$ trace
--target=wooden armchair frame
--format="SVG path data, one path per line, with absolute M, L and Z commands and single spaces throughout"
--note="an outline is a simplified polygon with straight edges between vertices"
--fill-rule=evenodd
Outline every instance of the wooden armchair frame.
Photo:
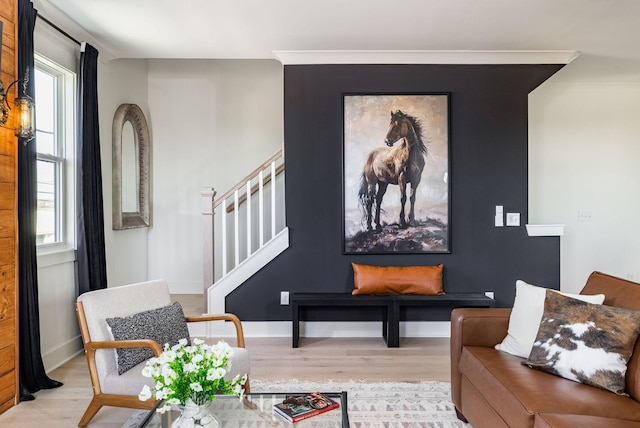
M 151 349 L 155 356 L 159 356 L 163 350 L 161 345 L 153 340 L 92 341 L 90 335 L 82 302 L 76 302 L 75 307 L 82 338 L 93 390 L 93 397 L 77 427 L 85 427 L 103 406 L 110 406 L 152 410 L 157 405 L 158 401 L 154 400 L 141 401 L 138 396 L 110 394 L 102 393 L 95 356 L 97 349 L 135 348 L 147 347 Z M 219 314 L 217 315 L 185 316 L 185 322 L 230 321 L 235 325 L 237 348 L 245 348 L 245 341 L 241 320 L 233 314 Z M 245 386 L 245 392 L 250 393 L 250 385 L 248 377 Z

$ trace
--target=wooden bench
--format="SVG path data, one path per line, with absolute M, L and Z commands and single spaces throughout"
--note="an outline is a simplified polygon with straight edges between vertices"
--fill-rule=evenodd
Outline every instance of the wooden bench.
M 339 307 L 361 308 L 366 307 L 377 307 L 382 308 L 382 335 L 386 341 L 388 347 L 399 347 L 401 311 L 402 307 L 414 306 L 433 307 L 447 307 L 451 309 L 461 307 L 495 307 L 495 301 L 481 293 L 448 293 L 444 295 L 434 296 L 401 294 L 385 295 L 353 295 L 349 293 L 291 293 L 292 317 L 292 347 L 297 349 L 299 342 L 299 324 L 305 308 L 314 307 L 322 307 L 326 308 Z

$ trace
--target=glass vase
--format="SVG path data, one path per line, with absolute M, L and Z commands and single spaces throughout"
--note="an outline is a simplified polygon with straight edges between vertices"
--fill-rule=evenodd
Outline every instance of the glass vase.
M 219 428 L 221 425 L 217 418 L 211 413 L 210 407 L 210 403 L 199 405 L 191 402 L 185 405 L 178 405 L 180 412 L 180 416 L 172 423 L 171 428 Z

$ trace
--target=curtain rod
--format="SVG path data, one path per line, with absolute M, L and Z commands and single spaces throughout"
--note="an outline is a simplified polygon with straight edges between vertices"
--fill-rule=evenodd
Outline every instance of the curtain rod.
M 76 39 L 63 30 L 55 24 L 43 16 L 39 14 L 37 14 L 37 18 L 41 19 L 60 33 L 65 36 L 72 41 L 81 46 L 81 42 Z

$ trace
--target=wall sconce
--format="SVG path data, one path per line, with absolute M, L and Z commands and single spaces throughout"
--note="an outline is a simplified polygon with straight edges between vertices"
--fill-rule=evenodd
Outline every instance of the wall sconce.
M 18 112 L 17 125 L 15 131 L 15 135 L 25 144 L 35 137 L 35 103 L 31 97 L 27 95 L 27 87 L 29 80 L 29 68 L 27 67 L 24 78 L 16 80 L 10 84 L 6 90 L 3 83 L 0 80 L 0 126 L 5 126 L 8 120 L 11 108 L 7 98 L 12 86 L 17 83 L 22 82 L 22 96 L 15 97 L 14 106 Z

